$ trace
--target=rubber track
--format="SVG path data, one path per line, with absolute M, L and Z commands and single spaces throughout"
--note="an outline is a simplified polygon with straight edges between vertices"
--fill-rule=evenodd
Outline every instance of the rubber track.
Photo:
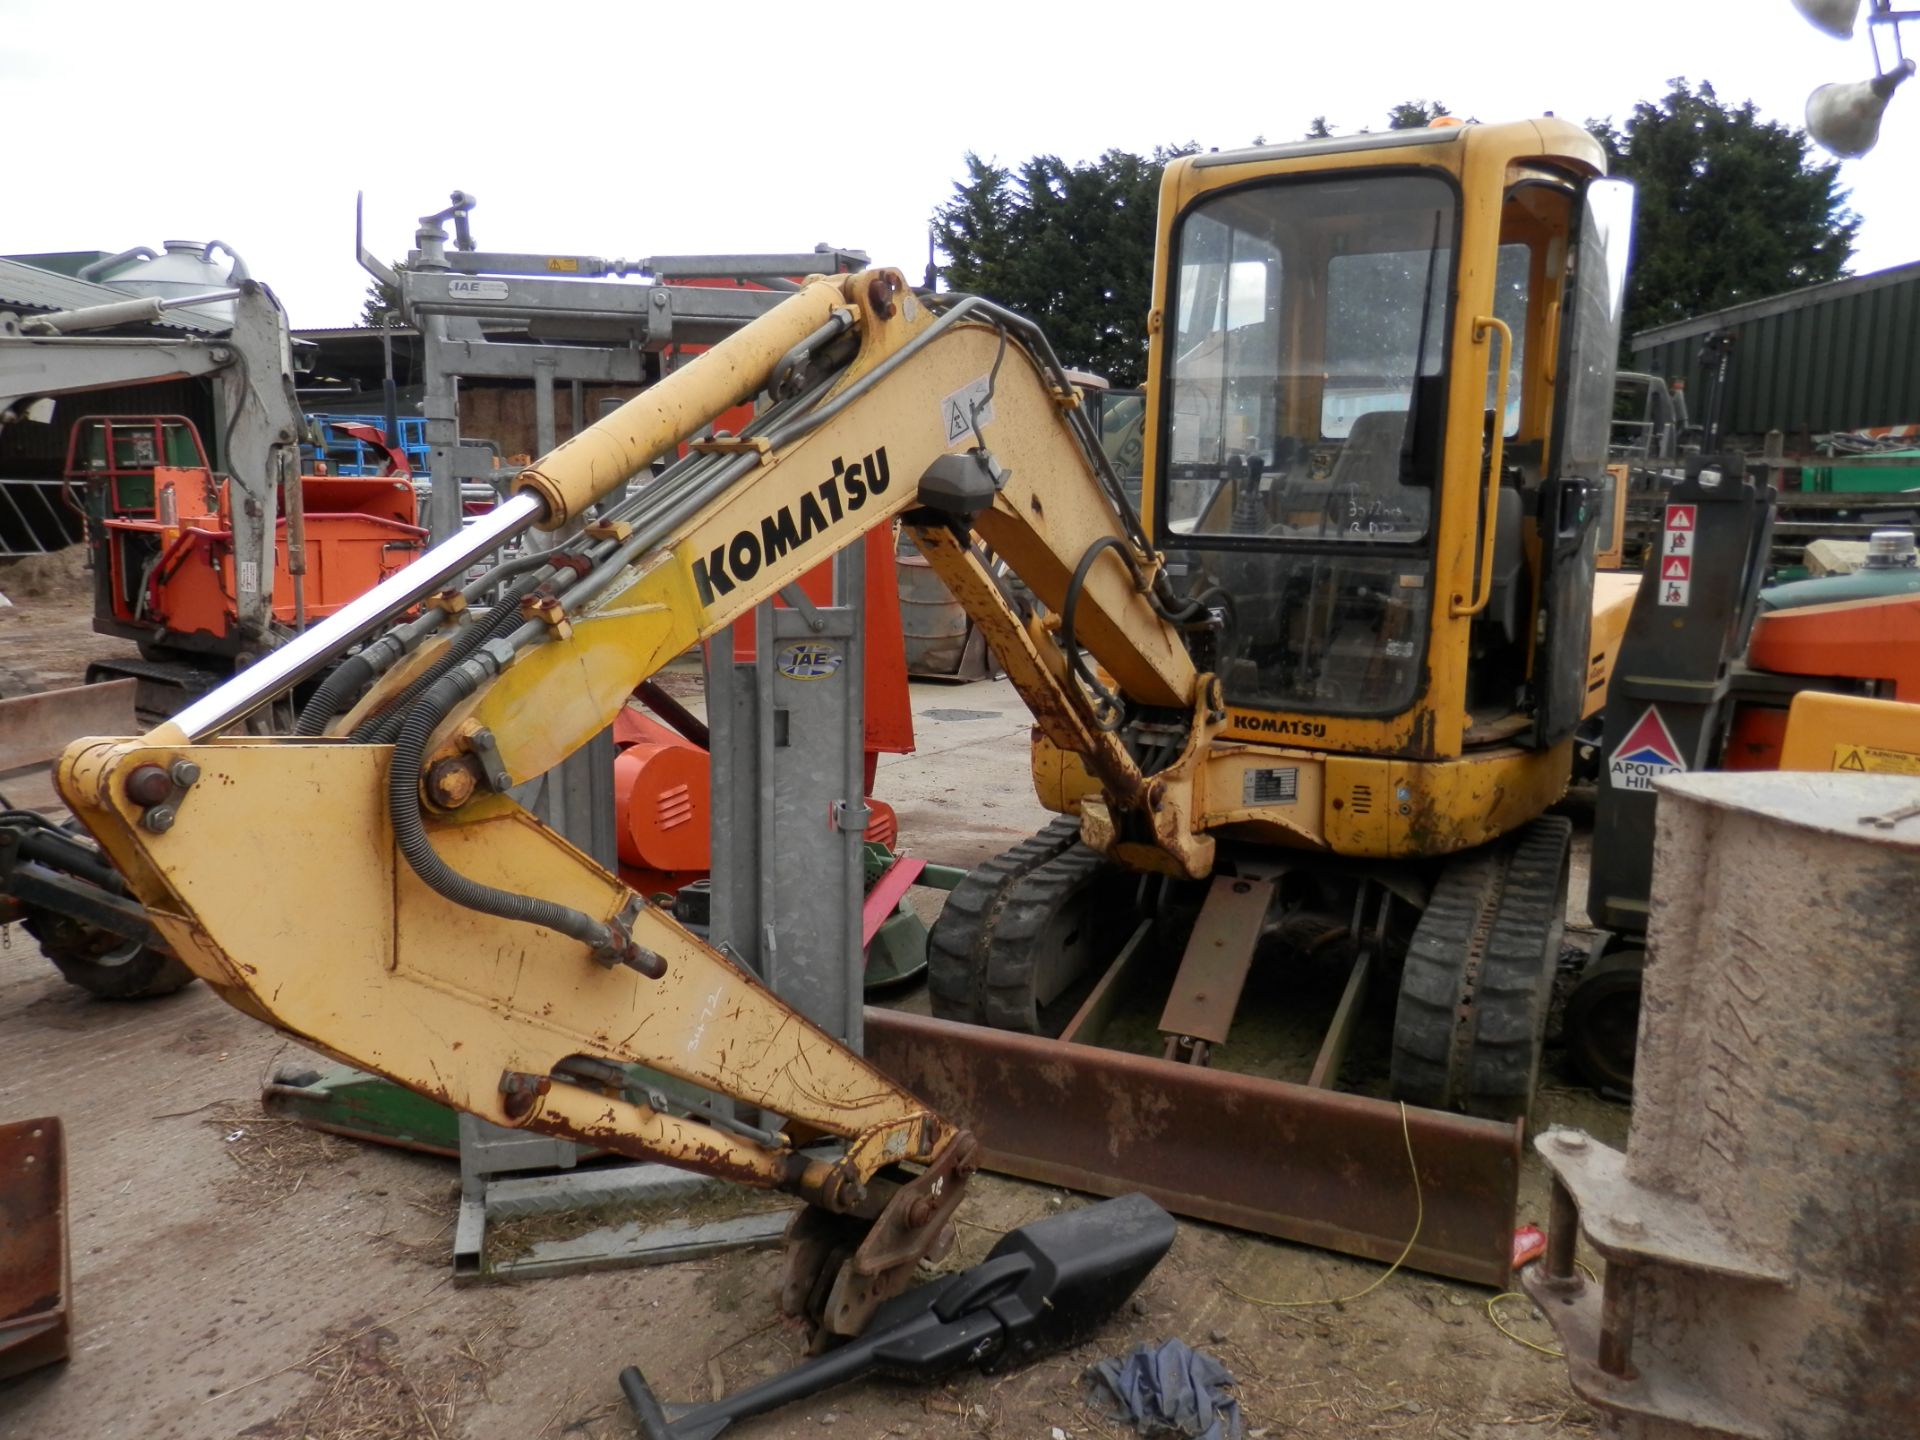
M 1407 955 L 1395 1025 L 1392 1073 L 1394 1095 L 1409 1101 L 1499 1119 L 1522 1118 L 1528 1111 L 1536 1083 L 1550 990 L 1564 923 L 1565 869 L 1572 828 L 1568 818 L 1555 816 L 1537 819 L 1509 839 L 1453 861 L 1443 873 L 1420 920 Z
M 931 1012 L 938 1018 L 978 1024 L 984 1023 L 990 937 L 1010 887 L 1031 871 L 1069 850 L 1079 839 L 1078 817 L 1060 816 L 1030 838 L 973 868 L 949 895 L 930 932 L 928 947 Z
M 1058 911 L 1110 865 L 1103 855 L 1078 843 L 1017 879 L 1004 893 L 1001 911 L 989 931 L 987 978 L 984 1000 L 987 1023 L 997 1028 L 1038 1034 L 1041 1030 L 1036 982 L 1039 941 Z

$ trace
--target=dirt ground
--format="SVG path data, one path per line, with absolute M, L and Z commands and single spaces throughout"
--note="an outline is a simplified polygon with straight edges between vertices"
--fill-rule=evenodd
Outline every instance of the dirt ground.
M 0 699 L 19 693 L 81 684 L 89 660 L 138 656 L 135 643 L 95 635 L 91 625 L 91 575 L 85 568 L 85 548 L 76 546 L 56 553 L 0 563 L 0 593 L 11 603 L 0 607 Z
M 773 1317 L 776 1256 L 767 1250 L 665 1267 L 456 1288 L 448 1275 L 458 1179 L 452 1162 L 324 1137 L 261 1116 L 257 1096 L 265 1075 L 302 1052 L 194 985 L 172 997 L 128 1006 L 94 1000 L 65 985 L 16 926 L 0 942 L 0 1120 L 57 1114 L 66 1126 L 75 1323 L 72 1361 L 0 1386 L 0 1440 L 185 1440 L 240 1436 L 271 1440 L 603 1440 L 635 1434 L 616 1387 L 619 1368 L 638 1363 L 669 1401 L 700 1400 L 791 1365 L 800 1337 Z M 743 1440 L 818 1436 L 1118 1437 L 1125 1432 L 1082 1404 L 1078 1378 L 1092 1360 L 1175 1335 L 1218 1356 L 1235 1374 L 1250 1435 L 1314 1440 L 1377 1435 L 1526 1440 L 1591 1433 L 1591 1418 L 1569 1391 L 1562 1362 L 1504 1337 L 1487 1315 L 1488 1292 L 1403 1271 L 1357 1301 L 1275 1309 L 1255 1302 L 1322 1302 L 1362 1291 L 1383 1267 L 1185 1221 L 1173 1250 L 1131 1305 L 1086 1346 L 999 1377 L 962 1376 L 934 1387 L 859 1383 L 734 1429 Z M 970 866 L 1044 822 L 1027 782 L 1025 713 L 1005 685 L 915 686 L 920 751 L 882 764 L 878 790 L 897 807 L 904 844 L 929 860 Z M 69 598 L 25 598 L 0 579 L 16 606 L 0 612 L 0 661 L 43 685 L 77 680 L 94 641 Z M 1016 1181 L 983 1176 L 967 1200 L 954 1265 L 979 1260 L 1003 1231 L 1085 1198 Z M 1552 1083 L 1535 1122 L 1577 1124 L 1615 1145 L 1624 1141 L 1626 1109 Z M 1499 1312 L 1516 1334 L 1543 1346 L 1552 1337 L 1523 1300 L 1505 1300 Z M 1545 1173 L 1530 1162 L 1522 1182 L 1522 1220 L 1545 1224 Z

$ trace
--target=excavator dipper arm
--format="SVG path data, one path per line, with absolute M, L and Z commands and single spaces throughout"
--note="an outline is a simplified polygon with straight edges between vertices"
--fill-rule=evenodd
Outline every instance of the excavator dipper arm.
M 145 738 L 77 741 L 62 760 L 58 783 L 183 959 L 230 1003 L 311 1045 L 484 1118 L 801 1196 L 811 1204 L 790 1234 L 786 1300 L 835 1334 L 854 1334 L 922 1259 L 945 1248 L 975 1143 L 534 819 L 505 792 L 553 767 L 608 724 L 639 682 L 873 528 L 899 517 L 989 639 L 1050 738 L 1084 756 L 1106 795 L 1088 807 L 1088 839 L 1186 874 L 1206 873 L 1211 843 L 1191 831 L 1193 756 L 1219 721 L 1216 686 L 1193 668 L 1182 629 L 1200 621 L 1169 602 L 1139 528 L 1079 417 L 1065 376 L 1024 321 L 975 300 L 930 309 L 892 270 L 816 282 L 525 471 L 489 538 L 537 522 L 558 544 L 505 560 L 462 590 L 445 589 L 476 543 L 459 537 Z M 1192 722 L 1185 756 L 1144 776 L 1080 661 L 1042 620 L 1016 613 L 983 564 L 972 534 L 989 543 L 1054 616 L 1073 613 L 1075 633 L 1128 703 Z M 777 1118 L 769 1130 L 714 1111 L 672 1115 L 635 1101 L 622 1084 L 626 1064 L 646 1065 Z M 744 399 L 772 397 L 745 435 L 699 441 L 660 477 L 593 518 L 588 507 Z M 291 737 L 220 736 L 219 730 L 341 656 Z M 904 1184 L 882 1174 L 902 1162 L 925 1168 Z

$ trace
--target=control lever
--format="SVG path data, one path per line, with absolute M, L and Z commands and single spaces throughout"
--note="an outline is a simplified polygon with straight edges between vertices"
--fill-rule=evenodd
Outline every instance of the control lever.
M 711 1440 L 737 1419 L 757 1415 L 873 1372 L 911 1380 L 932 1380 L 970 1363 L 989 1373 L 1081 1341 L 1129 1297 L 1168 1251 L 1176 1232 L 1172 1218 L 1145 1195 L 1132 1194 L 1030 1224 L 1005 1235 L 981 1264 L 908 1291 L 879 1307 L 866 1333 L 785 1373 L 708 1404 L 675 1408 L 671 1418 L 637 1367 L 627 1367 L 618 1379 L 646 1440 Z

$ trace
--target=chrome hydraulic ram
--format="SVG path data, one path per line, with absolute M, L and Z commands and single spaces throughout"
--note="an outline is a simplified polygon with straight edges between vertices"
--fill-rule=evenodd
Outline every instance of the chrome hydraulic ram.
M 716 345 L 700 365 L 672 373 L 517 476 L 515 495 L 303 635 L 261 659 L 226 684 L 182 711 L 158 732 L 192 742 L 211 737 L 317 671 L 383 621 L 441 587 L 446 580 L 528 528 L 557 529 L 580 514 L 587 505 L 696 432 L 711 416 L 752 398 L 764 381 L 757 359 L 770 351 L 783 356 L 808 343 L 844 304 L 839 287 L 817 282 Z

